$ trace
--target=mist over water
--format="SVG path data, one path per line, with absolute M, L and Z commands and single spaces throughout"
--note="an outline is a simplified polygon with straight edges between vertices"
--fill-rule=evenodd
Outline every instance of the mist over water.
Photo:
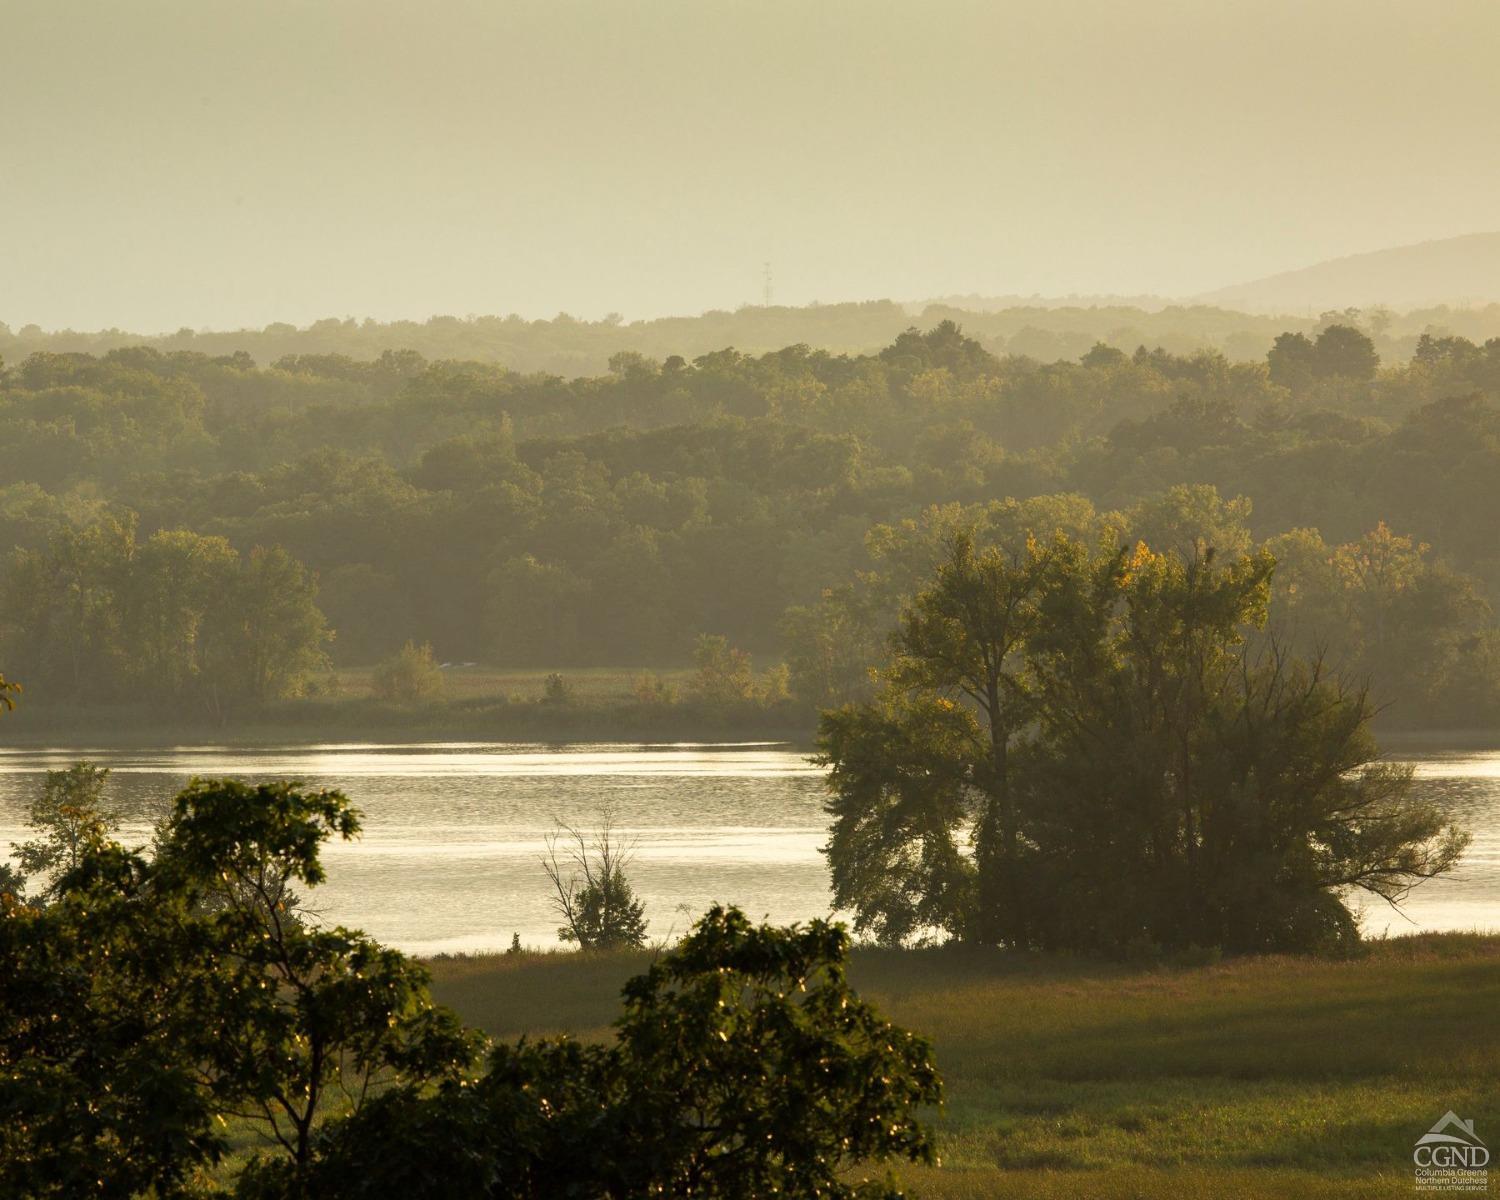
M 342 789 L 364 814 L 364 835 L 354 844 L 330 844 L 325 854 L 329 880 L 306 898 L 321 919 L 357 927 L 396 947 L 419 954 L 502 949 L 516 932 L 529 945 L 555 945 L 557 927 L 539 857 L 557 817 L 588 828 L 605 805 L 613 808 L 618 833 L 637 842 L 630 879 L 645 902 L 653 938 L 680 933 L 714 901 L 738 904 L 754 917 L 785 922 L 829 915 L 828 867 L 818 848 L 827 840 L 822 771 L 801 752 L 779 744 L 681 745 L 542 745 L 426 743 L 408 745 L 342 744 L 276 749 L 182 748 L 93 752 L 72 749 L 0 751 L 0 850 L 25 837 L 25 806 L 40 789 L 43 774 L 86 756 L 112 770 L 107 796 L 123 818 L 122 841 L 142 844 L 172 795 L 194 775 L 300 780 L 312 787 Z M 1399 914 L 1380 901 L 1365 904 L 1367 933 L 1500 928 L 1500 752 L 1432 752 L 1407 757 L 1415 766 L 1419 793 L 1443 806 L 1475 839 L 1455 874 L 1417 887 Z

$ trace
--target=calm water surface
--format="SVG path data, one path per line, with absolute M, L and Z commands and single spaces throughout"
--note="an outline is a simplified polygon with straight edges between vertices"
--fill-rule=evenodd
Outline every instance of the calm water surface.
M 556 927 L 539 858 L 555 818 L 588 825 L 603 805 L 612 806 L 620 831 L 637 842 L 630 877 L 646 903 L 654 937 L 681 931 L 713 901 L 737 903 L 753 915 L 784 923 L 829 913 L 827 868 L 817 848 L 826 840 L 822 772 L 801 753 L 779 745 L 576 745 L 563 747 L 465 744 L 333 745 L 264 750 L 203 747 L 154 750 L 0 750 L 0 855 L 24 835 L 24 811 L 45 773 L 86 756 L 112 769 L 109 796 L 123 815 L 122 840 L 144 842 L 169 797 L 193 775 L 295 780 L 345 791 L 365 815 L 362 839 L 327 849 L 328 881 L 309 897 L 313 910 L 329 921 L 356 926 L 402 949 L 420 953 L 501 948 L 518 932 L 526 944 L 552 944 Z M 1412 754 L 1420 787 L 1476 836 L 1460 872 L 1414 890 L 1401 916 L 1382 904 L 1366 907 L 1369 930 L 1500 929 L 1500 752 Z

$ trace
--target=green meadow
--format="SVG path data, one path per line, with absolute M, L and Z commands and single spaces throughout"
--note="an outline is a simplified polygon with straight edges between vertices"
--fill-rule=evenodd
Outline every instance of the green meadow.
M 1278 957 L 1248 958 L 1195 967 L 1129 965 L 995 952 L 855 950 L 850 977 L 890 1018 L 931 1038 L 947 1085 L 947 1102 L 937 1119 L 942 1167 L 906 1172 L 905 1180 L 920 1197 L 1174 1198 L 1403 1197 L 1413 1194 L 1412 1144 L 1450 1108 L 1471 1119 L 1493 1147 L 1500 1132 L 1500 937 L 1428 935 L 1372 943 L 1359 958 L 1343 961 Z M 434 994 L 469 1022 L 502 1039 L 565 1032 L 586 1038 L 608 1038 L 621 984 L 650 960 L 646 954 L 530 953 L 433 960 Z

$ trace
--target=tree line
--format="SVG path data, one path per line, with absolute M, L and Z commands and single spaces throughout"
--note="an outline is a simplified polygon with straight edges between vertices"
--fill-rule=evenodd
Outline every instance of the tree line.
M 1314 317 L 1260 315 L 1205 305 L 1159 304 L 1146 297 L 1049 302 L 1034 298 L 961 296 L 934 299 L 920 308 L 885 300 L 804 306 L 745 306 L 693 316 L 629 321 L 614 313 L 592 321 L 561 312 L 551 319 L 528 319 L 517 315 L 435 316 L 423 322 L 326 318 L 301 327 L 279 321 L 258 329 L 211 331 L 186 328 L 152 337 L 121 330 L 80 331 L 0 324 L 0 356 L 16 361 L 37 352 L 102 354 L 144 345 L 167 354 L 186 353 L 225 358 L 240 354 L 263 365 L 303 356 L 375 360 L 392 347 L 406 347 L 430 359 L 498 361 L 521 371 L 570 376 L 599 374 L 613 355 L 623 350 L 663 361 L 676 353 L 691 359 L 732 344 L 755 355 L 801 342 L 848 354 L 870 353 L 887 343 L 915 320 L 928 327 L 947 319 L 965 325 L 990 353 L 1047 361 L 1078 358 L 1099 342 L 1128 352 L 1144 342 L 1185 356 L 1207 349 L 1241 361 L 1261 361 L 1277 335 L 1288 330 L 1311 335 L 1331 320 L 1358 321 L 1389 362 L 1409 359 L 1423 334 L 1456 335 L 1481 342 L 1500 333 L 1500 305 L 1428 308 L 1397 312 L 1382 307 L 1329 313 Z
M 278 546 L 317 578 L 316 605 L 338 636 L 325 648 L 337 662 L 365 665 L 428 642 L 440 659 L 527 666 L 680 663 L 704 633 L 762 657 L 804 654 L 787 633 L 788 613 L 819 606 L 824 591 L 881 568 L 870 538 L 940 507 L 985 505 L 997 498 L 1078 497 L 1101 513 L 1128 513 L 1183 488 L 1214 488 L 1253 542 L 1283 539 L 1280 578 L 1319 576 L 1324 599 L 1296 606 L 1305 637 L 1328 640 L 1392 683 L 1408 714 L 1435 715 L 1431 661 L 1489 663 L 1500 562 L 1487 524 L 1500 477 L 1500 343 L 1426 334 L 1405 365 L 1380 367 L 1370 333 L 1343 315 L 1277 341 L 1266 363 L 1234 362 L 1218 354 L 1094 346 L 1074 362 L 998 356 L 950 323 L 901 333 L 876 354 L 836 354 L 796 345 L 754 357 L 728 350 L 658 361 L 622 351 L 605 375 L 567 380 L 391 350 L 368 362 L 331 354 L 293 356 L 261 369 L 249 357 L 131 347 L 101 355 L 36 353 L 0 376 L 4 487 L 0 489 L 0 537 L 23 552 L 6 570 L 5 654 L 24 654 L 36 631 L 10 615 L 41 611 L 25 595 L 67 555 L 66 539 L 133 522 L 138 542 L 180 532 L 225 540 L 243 557 Z M 1426 660 L 1383 614 L 1345 620 L 1364 586 L 1348 585 L 1353 548 L 1383 530 L 1421 562 L 1380 585 L 1442 627 L 1440 660 Z M 76 681 L 52 653 L 26 673 L 38 696 L 70 694 Z M 1487 686 L 1469 682 L 1439 699 L 1448 714 L 1470 711 Z
M 160 530 L 141 540 L 134 519 L 105 517 L 93 525 L 58 530 L 43 549 L 14 551 L 4 583 L 9 663 L 15 672 L 47 682 L 56 697 L 78 704 L 120 703 L 151 696 L 200 708 L 221 721 L 252 706 L 303 692 L 327 662 L 325 648 L 332 635 L 317 604 L 313 575 L 281 547 L 255 547 L 243 555 L 223 537 L 198 534 L 186 529 Z

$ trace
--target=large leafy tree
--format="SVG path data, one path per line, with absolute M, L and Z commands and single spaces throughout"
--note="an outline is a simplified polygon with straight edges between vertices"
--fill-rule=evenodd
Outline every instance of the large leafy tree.
M 891 686 L 910 694 L 932 694 L 963 699 L 976 712 L 978 738 L 965 769 L 970 784 L 982 798 L 974 815 L 974 846 L 979 888 L 976 935 L 985 940 L 1015 941 L 1025 923 L 1026 895 L 1020 879 L 1021 836 L 1010 764 L 1011 745 L 1029 719 L 1031 700 L 1020 654 L 1041 616 L 1039 602 L 1056 557 L 1069 543 L 1047 548 L 1029 536 L 1021 547 L 1009 552 L 995 545 L 977 549 L 971 536 L 961 533 L 950 538 L 946 555 L 930 585 L 919 592 L 901 616 L 893 641 L 894 658 L 888 672 Z
M 1409 887 L 1453 867 L 1466 841 L 1435 809 L 1412 798 L 1408 777 L 1376 765 L 1368 695 L 1268 642 L 1246 640 L 1265 621 L 1275 560 L 1267 553 L 1218 556 L 1214 549 L 1098 551 L 1061 536 L 1044 552 L 1031 542 L 1031 575 L 994 558 L 987 572 L 962 541 L 903 613 L 882 698 L 824 715 L 820 745 L 831 769 L 833 830 L 828 848 L 837 902 L 854 908 L 858 925 L 893 941 L 936 930 L 1006 944 L 1117 950 L 1137 941 L 1168 946 L 1215 945 L 1232 949 L 1309 948 L 1348 943 L 1357 934 L 1344 900 L 1357 889 L 1397 903 Z M 965 831 L 973 842 L 972 857 L 958 851 Z
M 1064 536 L 1046 544 L 1027 534 L 1007 547 L 977 544 L 972 530 L 959 528 L 945 537 L 943 556 L 929 582 L 904 606 L 891 639 L 891 659 L 883 671 L 884 693 L 875 702 L 824 715 L 819 745 L 832 774 L 834 830 L 828 847 L 837 904 L 855 906 L 857 923 L 893 938 L 909 936 L 923 925 L 959 929 L 986 942 L 1024 943 L 1030 899 L 1023 878 L 1025 851 L 1012 764 L 1013 745 L 1033 720 L 1034 690 L 1023 653 L 1039 627 L 1051 577 L 1077 567 L 1084 549 Z M 959 826 L 971 828 L 972 870 L 957 852 Z

